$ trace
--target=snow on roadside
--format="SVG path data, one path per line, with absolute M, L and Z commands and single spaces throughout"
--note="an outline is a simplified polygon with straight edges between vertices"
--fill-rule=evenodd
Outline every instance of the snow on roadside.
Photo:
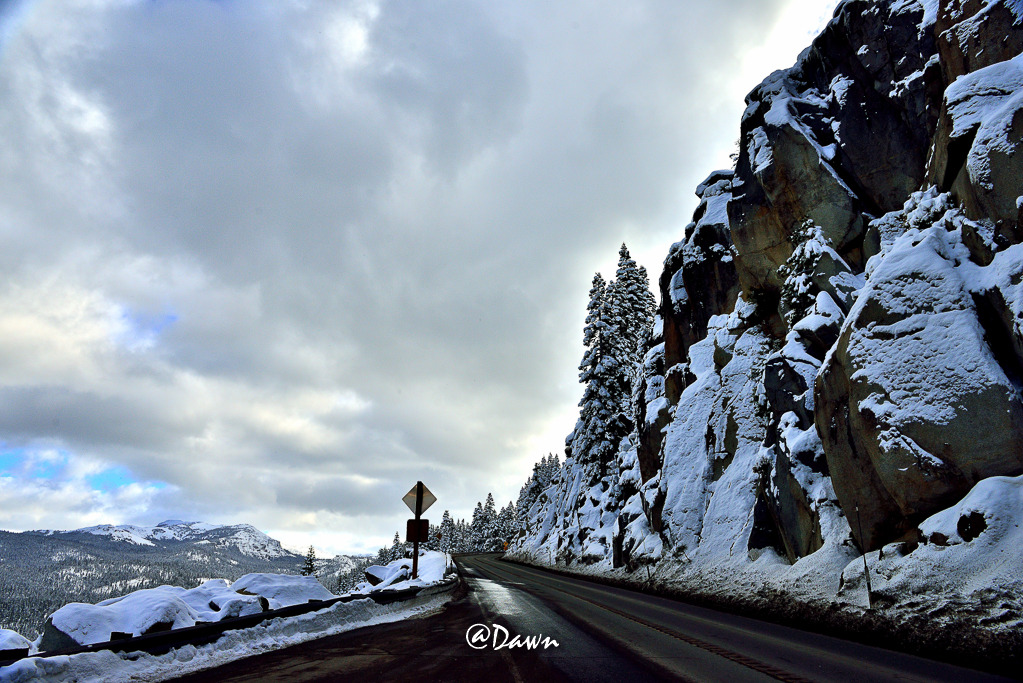
M 441 593 L 397 603 L 381 605 L 368 598 L 345 603 L 338 603 L 319 611 L 293 617 L 271 619 L 265 626 L 227 632 L 214 643 L 201 646 L 187 645 L 158 656 L 141 653 L 117 653 L 107 650 L 82 654 L 24 659 L 0 670 L 0 683 L 57 683 L 73 680 L 77 683 L 117 683 L 123 681 L 160 681 L 223 665 L 233 661 L 367 626 L 427 616 L 440 610 L 450 598 L 450 593 Z
M 409 588 L 426 586 L 441 581 L 446 574 L 453 570 L 453 564 L 449 554 L 432 551 L 428 551 L 420 556 L 415 580 L 410 579 L 412 563 L 410 558 L 397 560 L 383 566 L 379 565 L 373 565 L 365 569 L 366 576 L 372 576 L 377 579 L 378 583 L 374 584 L 367 582 L 360 583 L 353 592 L 363 594 L 387 588 L 395 591 Z
M 367 595 L 382 589 L 426 588 L 440 584 L 453 566 L 449 554 L 428 551 L 421 556 L 419 578 L 407 580 L 411 559 L 398 560 L 380 568 L 390 579 L 387 585 L 368 586 L 356 593 L 368 596 L 298 616 L 270 618 L 261 626 L 225 632 L 215 643 L 201 646 L 185 645 L 159 657 L 144 653 L 119 653 L 107 650 L 69 655 L 31 657 L 0 669 L 0 683 L 76 681 L 156 681 L 223 664 L 227 662 L 369 625 L 422 616 L 438 611 L 450 598 L 449 592 L 433 592 L 382 606 Z M 114 630 L 140 635 L 159 623 L 173 624 L 174 629 L 191 626 L 197 621 L 213 621 L 241 614 L 260 613 L 259 599 L 265 600 L 272 609 L 335 597 L 311 577 L 289 575 L 249 574 L 230 585 L 223 579 L 210 580 L 191 590 L 170 586 L 138 591 L 93 605 L 72 602 L 53 613 L 51 623 L 80 644 L 104 643 Z M 13 631 L 1 631 L 0 643 L 11 643 L 10 647 L 28 647 L 28 641 Z M 43 636 L 30 645 L 38 651 Z

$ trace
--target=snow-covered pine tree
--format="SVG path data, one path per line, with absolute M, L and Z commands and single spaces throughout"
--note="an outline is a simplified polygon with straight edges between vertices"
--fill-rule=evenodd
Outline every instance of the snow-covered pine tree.
M 631 257 L 624 242 L 620 248 L 618 266 L 613 286 L 611 297 L 615 299 L 615 309 L 618 315 L 616 341 L 621 345 L 625 360 L 631 367 L 640 362 L 645 351 L 644 346 L 651 334 L 656 306 L 656 300 L 649 286 L 649 279 L 645 268 L 637 264 Z
M 474 510 L 472 520 L 469 527 L 469 537 L 467 540 L 468 552 L 482 552 L 484 543 L 484 515 L 482 503 L 478 502 Z
M 425 543 L 420 543 L 420 549 L 423 550 L 437 551 L 439 548 L 439 542 L 440 530 L 439 526 L 433 524 L 429 524 L 428 533 Z
M 617 451 L 617 444 L 628 431 L 628 425 L 623 419 L 623 407 L 631 395 L 628 359 L 618 338 L 618 327 L 622 325 L 619 307 L 620 296 L 614 294 L 615 284 L 607 286 L 600 273 L 596 273 L 592 282 L 583 337 L 586 349 L 580 366 L 580 382 L 584 384 L 583 396 L 580 402 L 580 419 L 571 438 L 570 452 L 574 460 L 585 467 L 591 479 L 598 479 L 604 476 Z
M 455 538 L 455 526 L 448 510 L 444 510 L 440 527 L 441 537 L 439 545 L 439 551 L 448 553 L 454 552 Z
M 405 545 L 401 540 L 400 533 L 396 531 L 389 554 L 389 561 L 392 561 L 402 559 L 406 556 L 406 550 Z
M 497 531 L 498 514 L 492 493 L 489 493 L 483 507 L 483 516 L 482 525 L 483 539 L 482 548 L 484 552 L 495 552 L 499 550 L 497 537 L 498 529 Z
M 315 563 L 316 557 L 314 547 L 310 545 L 307 552 L 301 572 L 302 575 L 309 576 L 315 575 L 316 569 Z
M 516 519 L 514 502 L 509 501 L 508 505 L 502 508 L 498 514 L 495 526 L 495 537 L 497 541 L 497 550 L 503 550 L 505 542 L 510 542 L 516 530 L 515 518 Z
M 539 462 L 534 464 L 533 472 L 522 487 L 515 505 L 514 530 L 524 528 L 526 519 L 529 513 L 530 509 L 539 497 L 553 482 L 560 470 L 560 464 L 556 454 L 547 454 Z
M 375 560 L 376 564 L 380 565 L 384 565 L 391 561 L 391 553 L 389 547 L 381 547 L 378 551 Z

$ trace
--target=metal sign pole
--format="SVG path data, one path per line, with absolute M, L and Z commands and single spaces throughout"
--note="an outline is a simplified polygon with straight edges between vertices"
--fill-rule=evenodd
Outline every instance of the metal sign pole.
M 423 495 L 423 483 L 417 480 L 416 489 L 415 524 L 416 534 L 413 541 L 413 552 L 412 575 L 413 580 L 417 578 L 418 571 L 419 541 L 419 523 L 422 511 Z
M 868 610 L 872 608 L 872 593 L 868 567 L 866 557 L 867 551 L 863 550 L 863 560 L 867 597 L 867 604 Z M 859 513 L 858 504 L 855 504 L 855 510 L 859 534 L 862 543 L 865 549 L 865 542 L 862 540 L 863 538 L 862 526 Z

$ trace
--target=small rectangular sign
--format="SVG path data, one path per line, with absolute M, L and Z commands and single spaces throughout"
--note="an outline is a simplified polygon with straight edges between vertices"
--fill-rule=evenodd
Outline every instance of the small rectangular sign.
M 410 518 L 407 522 L 406 537 L 406 542 L 424 542 L 428 540 L 429 528 L 429 521 L 426 519 L 415 520 Z

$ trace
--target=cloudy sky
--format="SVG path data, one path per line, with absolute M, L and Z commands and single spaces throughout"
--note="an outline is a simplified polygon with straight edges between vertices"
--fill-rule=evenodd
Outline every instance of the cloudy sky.
M 514 498 L 536 459 L 561 449 L 577 413 L 581 329 L 592 272 L 611 276 L 623 240 L 656 280 L 669 245 L 680 238 L 696 203 L 692 190 L 710 171 L 729 164 L 746 92 L 773 69 L 787 67 L 831 15 L 832 0 L 437 1 L 197 0 L 6 0 L 0 3 L 0 495 L 0 529 L 72 528 L 101 523 L 155 523 L 167 518 L 253 524 L 298 550 L 313 542 L 321 554 L 374 549 L 387 542 L 409 514 L 399 499 L 419 478 L 438 496 L 433 518 L 446 508 L 463 518 L 491 490 L 501 505 Z

